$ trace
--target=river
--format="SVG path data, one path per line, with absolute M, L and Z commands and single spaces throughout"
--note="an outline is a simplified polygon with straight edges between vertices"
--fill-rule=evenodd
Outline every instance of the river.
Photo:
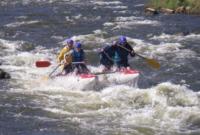
M 200 24 L 200 20 L 199 16 L 178 14 L 169 15 L 161 14 L 153 16 L 144 14 L 144 7 L 148 0 L 50 0 L 0 0 L 0 63 L 0 67 L 11 74 L 12 79 L 6 80 L 0 80 L 0 134 L 5 135 L 88 135 L 179 135 L 195 135 L 200 134 L 200 69 Z M 90 68 L 95 68 L 99 66 L 99 62 L 98 49 L 114 40 L 117 40 L 120 35 L 125 35 L 136 52 L 146 57 L 156 59 L 162 65 L 159 70 L 153 69 L 142 59 L 138 57 L 130 58 L 131 67 L 140 71 L 140 77 L 138 81 L 138 87 L 133 87 L 126 85 L 112 86 L 96 90 L 83 91 L 78 89 L 68 89 L 59 85 L 44 82 L 40 80 L 41 76 L 46 75 L 51 72 L 56 65 L 56 57 L 59 51 L 63 47 L 61 42 L 70 37 L 83 43 Z M 35 62 L 40 59 L 46 59 L 51 60 L 52 66 L 48 68 L 39 68 L 35 67 Z

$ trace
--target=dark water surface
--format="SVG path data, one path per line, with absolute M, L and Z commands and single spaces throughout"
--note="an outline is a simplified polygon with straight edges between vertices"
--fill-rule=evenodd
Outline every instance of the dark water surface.
M 5 135 L 74 135 L 106 134 L 111 135 L 120 134 L 155 135 L 153 134 L 167 135 L 195 135 L 199 134 L 200 122 L 199 113 L 200 67 L 200 17 L 193 15 L 180 15 L 182 14 L 170 15 L 161 14 L 154 16 L 144 14 L 144 7 L 148 0 L 120 0 L 116 1 L 108 0 L 37 0 L 33 1 L 29 0 L 1 0 L 0 3 L 0 62 L 9 67 L 4 69 L 12 70 L 13 79 L 0 82 L 0 134 Z M 139 89 L 131 90 L 125 86 L 121 88 L 109 88 L 100 92 L 93 91 L 87 92 L 60 91 L 60 88 L 51 88 L 46 91 L 42 90 L 49 87 L 35 88 L 38 84 L 33 82 L 34 78 L 35 70 L 32 66 L 36 58 L 38 52 L 45 56 L 47 55 L 51 58 L 54 59 L 58 50 L 62 48 L 61 42 L 65 39 L 71 37 L 82 42 L 86 50 L 89 63 L 93 66 L 99 65 L 97 51 L 103 44 L 109 43 L 120 35 L 126 35 L 136 51 L 138 53 L 147 57 L 152 57 L 159 61 L 161 65 L 161 70 L 150 69 L 143 59 L 137 58 L 130 59 L 131 66 L 141 71 L 141 75 L 138 83 Z
M 77 35 L 81 35 L 90 34 L 94 31 L 99 29 L 104 31 L 103 38 L 107 38 L 120 35 L 125 35 L 129 37 L 136 38 L 155 44 L 159 44 L 164 41 L 151 40 L 150 36 L 158 36 L 163 33 L 172 35 L 177 34 L 188 34 L 192 33 L 199 34 L 200 30 L 200 24 L 199 26 L 200 19 L 198 16 L 180 15 L 168 15 L 146 16 L 143 9 L 146 1 L 137 0 L 131 1 L 132 0 L 119 1 L 112 3 L 112 1 L 102 1 L 103 3 L 87 0 L 83 2 L 77 1 L 50 1 L 46 0 L 44 1 L 37 1 L 33 2 L 29 1 L 5 1 L 1 2 L 0 16 L 1 20 L 0 25 L 1 28 L 0 37 L 4 39 L 13 40 L 21 40 L 26 41 L 30 44 L 43 46 L 50 48 L 58 47 L 58 43 L 65 38 Z M 126 29 L 126 23 L 134 20 L 125 20 L 124 24 L 122 23 L 120 27 L 115 29 L 103 26 L 104 23 L 115 21 L 117 17 L 132 17 L 130 16 L 138 17 L 137 19 L 142 21 L 146 19 L 159 22 L 159 25 L 151 25 L 145 24 L 132 25 Z M 166 73 L 165 68 L 168 69 L 168 65 L 174 61 L 165 62 L 167 61 L 161 61 L 163 67 L 161 71 L 163 73 L 156 75 L 161 77 L 155 82 L 151 82 L 154 84 L 161 82 L 160 79 L 166 81 L 171 78 L 175 84 L 182 78 L 182 76 L 172 77 L 173 73 L 182 72 L 177 69 L 173 69 L 172 73 L 168 73 L 170 77 L 166 78 L 161 75 Z M 188 48 L 198 54 L 199 38 L 192 39 L 194 40 L 178 41 L 186 48 Z M 194 66 L 189 72 L 190 74 L 199 68 L 199 60 L 195 60 L 191 63 L 191 59 L 180 61 L 181 63 L 185 63 L 184 67 L 187 68 Z M 186 79 L 193 82 L 190 86 L 194 90 L 199 90 L 198 86 L 192 78 Z M 126 6 L 126 8 L 112 8 L 112 7 L 122 6 Z M 91 43 L 94 48 L 97 43 L 95 41 Z M 178 42 L 169 40 L 166 42 Z M 141 67 L 135 67 L 141 69 Z

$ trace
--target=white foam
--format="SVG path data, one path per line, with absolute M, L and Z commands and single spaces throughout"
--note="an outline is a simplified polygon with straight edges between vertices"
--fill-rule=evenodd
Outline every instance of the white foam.
M 145 5 L 143 4 L 139 4 L 135 5 L 135 7 L 143 7 Z
M 0 39 L 0 46 L 3 47 L 4 51 L 11 52 L 17 51 L 16 50 L 18 47 L 18 43 L 20 42 L 13 42 L 2 39 Z
M 115 13 L 125 14 L 128 13 L 128 10 L 119 10 L 121 11 L 117 10 L 112 11 Z M 106 26 L 106 25 L 105 24 L 105 26 Z
M 189 133 L 196 131 L 189 128 L 191 125 L 198 128 L 200 112 L 199 104 L 200 92 L 194 92 L 186 87 L 185 85 L 177 85 L 168 82 L 159 84 L 150 88 L 144 89 L 136 88 L 125 85 L 116 85 L 108 87 L 99 91 L 82 91 L 79 89 L 72 89 L 64 87 L 61 85 L 57 85 L 56 81 L 51 81 L 47 83 L 39 78 L 48 74 L 56 67 L 56 54 L 52 53 L 54 50 L 38 47 L 34 50 L 30 52 L 22 52 L 18 50 L 20 41 L 9 41 L 0 39 L 0 47 L 4 48 L 3 52 L 7 52 L 6 56 L 2 56 L 1 59 L 8 61 L 6 65 L 0 67 L 9 71 L 14 70 L 14 81 L 10 79 L 10 84 L 15 83 L 23 84 L 24 86 L 20 88 L 13 87 L 5 92 L 17 92 L 33 96 L 34 100 L 30 100 L 43 107 L 37 108 L 51 113 L 55 119 L 46 117 L 34 116 L 28 116 L 20 113 L 14 117 L 33 118 L 42 121 L 60 121 L 61 115 L 67 117 L 63 117 L 62 121 L 72 122 L 76 122 L 80 128 L 87 129 L 94 129 L 100 134 L 112 133 L 117 134 L 143 134 L 148 133 L 152 134 L 156 133 L 158 134 L 173 133 L 181 134 L 182 129 L 188 130 L 182 133 Z M 152 44 L 140 39 L 135 39 L 131 37 L 127 37 L 129 42 L 135 42 L 134 49 L 138 53 L 148 57 L 154 57 L 166 60 L 166 54 L 170 54 L 175 55 L 175 59 L 180 58 L 194 57 L 197 55 L 194 52 L 183 48 L 182 44 L 176 42 L 172 43 L 162 42 L 156 45 Z M 133 17 L 119 17 L 113 22 L 105 23 L 105 26 L 116 28 L 128 28 L 136 24 L 158 25 L 161 23 L 132 16 Z M 97 29 L 93 34 L 83 35 L 79 35 L 72 37 L 75 41 L 80 41 L 84 43 L 98 43 L 100 44 L 107 43 L 111 40 L 117 38 L 115 37 L 106 38 L 102 35 L 107 32 Z M 47 68 L 37 68 L 34 64 L 36 60 L 43 59 L 50 59 L 52 63 L 52 66 Z M 106 3 L 106 1 L 96 1 L 97 5 L 109 7 L 118 6 L 122 2 L 116 1 Z M 178 36 L 179 40 L 185 38 L 189 39 L 193 38 L 198 39 L 199 35 L 192 34 L 187 36 Z M 161 40 L 168 39 L 177 38 L 177 36 L 161 35 Z M 75 83 L 71 77 L 67 82 L 63 79 L 57 80 L 62 83 Z M 7 25 L 11 27 L 17 27 L 25 24 L 9 24 Z M 99 71 L 98 67 L 88 66 L 93 71 Z M 36 0 L 36 2 L 43 2 L 45 1 L 52 2 L 56 0 Z M 78 15 L 73 18 L 78 19 L 82 18 L 82 15 Z M 27 0 L 23 2 L 27 4 L 32 1 Z M 78 2 L 77 0 L 73 1 L 65 0 L 67 2 Z M 62 39 L 62 37 L 53 37 L 56 39 Z M 7 104 L 6 107 L 14 107 L 11 105 Z M 129 20 L 132 23 L 124 23 Z M 153 37 L 152 39 L 157 39 L 160 37 Z M 80 85 L 78 82 L 74 85 Z
M 103 6 L 110 5 L 116 5 L 123 4 L 119 1 L 109 1 L 111 2 L 107 1 L 106 2 L 104 1 L 93 1 L 94 4 Z
M 132 26 L 139 25 L 150 25 L 155 26 L 160 25 L 160 22 L 156 21 L 149 20 L 145 19 L 142 17 L 128 16 L 130 17 L 118 17 L 112 22 L 106 22 L 102 25 L 107 26 L 113 26 L 112 30 L 113 29 L 127 28 L 131 28 Z
M 36 20 L 34 21 L 26 21 L 18 22 L 10 23 L 5 25 L 6 27 L 10 27 L 14 28 L 15 27 L 19 27 L 25 25 L 36 24 L 40 22 L 41 21 Z
M 103 36 L 103 33 L 105 32 L 98 30 L 93 32 L 95 33 L 93 34 L 81 35 L 73 36 L 72 39 L 76 41 L 79 41 L 84 44 L 88 46 L 92 44 L 92 45 L 96 44 L 94 45 L 102 44 L 106 41 L 105 40 Z
M 106 6 L 103 8 L 114 9 L 123 9 L 124 10 L 128 8 L 127 6 Z
M 190 119 L 199 115 L 200 110 L 199 105 L 199 94 L 192 91 L 183 85 L 176 85 L 168 82 L 159 84 L 154 87 L 145 89 L 135 88 L 125 85 L 110 86 L 98 92 L 93 90 L 91 91 L 82 91 L 78 89 L 72 89 L 64 87 L 61 85 L 53 85 L 57 83 L 54 81 L 47 83 L 38 79 L 42 76 L 52 71 L 53 67 L 45 69 L 39 69 L 28 64 L 27 64 L 23 72 L 19 71 L 22 68 L 17 68 L 17 66 L 7 67 L 11 69 L 16 69 L 19 74 L 16 78 L 19 82 L 23 81 L 25 89 L 18 89 L 14 88 L 9 92 L 15 92 L 40 95 L 45 98 L 44 100 L 36 99 L 39 104 L 45 104 L 43 110 L 58 115 L 68 116 L 70 121 L 77 122 L 83 128 L 89 128 L 92 124 L 96 130 L 103 128 L 105 124 L 113 124 L 112 123 L 123 125 L 124 127 L 131 126 L 144 127 L 154 129 L 158 131 L 164 128 L 165 131 L 172 130 L 179 130 L 183 127 L 188 127 L 188 121 L 195 122 Z M 157 46 L 145 43 L 145 41 L 128 37 L 128 40 L 137 42 L 135 47 L 142 52 L 142 48 L 149 50 L 154 49 L 163 53 L 168 53 L 174 51 L 179 53 L 181 45 L 179 44 L 172 45 L 172 44 L 167 45 L 165 44 Z M 53 54 L 47 54 L 48 50 L 43 49 L 36 55 L 31 52 L 21 53 L 19 51 L 16 58 L 28 58 L 25 61 L 33 60 L 37 57 L 41 57 L 48 56 L 52 58 L 56 56 Z M 48 121 L 52 119 L 44 117 L 36 116 L 35 118 L 41 120 Z M 99 68 L 90 66 L 93 71 L 97 71 Z M 98 29 L 95 33 L 102 33 Z M 60 80 L 61 83 L 67 83 L 63 80 Z M 114 130 L 109 127 L 105 130 Z M 125 132 L 128 130 L 122 129 L 120 130 Z M 165 48 L 162 52 L 163 46 L 165 46 Z M 12 57 L 7 56 L 8 59 Z M 32 75 L 38 76 L 36 78 Z M 72 78 L 70 82 L 73 83 Z M 131 131 L 135 129 L 132 127 Z
M 151 39 L 153 39 L 163 41 L 171 41 L 172 40 L 177 41 L 188 40 L 193 39 L 197 39 L 198 40 L 200 36 L 200 34 L 196 34 L 192 33 L 188 35 L 185 36 L 181 34 L 171 35 L 163 33 L 161 35 L 152 37 Z
M 158 100 L 156 101 L 158 102 L 162 104 L 162 105 L 169 106 L 183 105 L 184 106 L 195 106 L 199 104 L 198 99 L 198 98 L 195 92 L 193 92 L 183 85 L 184 86 L 178 85 L 174 85 L 170 83 L 161 83 L 163 84 L 159 84 L 155 89 L 156 89 L 155 95 L 163 99 L 164 99 L 164 101 Z M 168 98 L 165 98 L 166 97 Z
M 136 39 L 129 37 L 127 37 L 127 40 L 132 44 L 136 43 L 135 44 L 133 47 L 136 52 L 144 56 L 150 57 L 158 59 L 162 59 L 165 60 L 166 58 L 166 54 L 174 56 L 174 59 L 179 58 L 192 58 L 197 56 L 197 55 L 194 51 L 187 49 L 182 49 L 184 46 L 180 43 L 177 42 L 173 43 L 161 42 L 160 44 L 156 45 L 143 41 L 145 40 Z

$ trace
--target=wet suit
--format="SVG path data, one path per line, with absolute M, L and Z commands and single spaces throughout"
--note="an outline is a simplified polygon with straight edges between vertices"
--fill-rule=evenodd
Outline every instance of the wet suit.
M 110 69 L 114 64 L 113 55 L 114 57 L 115 51 L 115 46 L 113 45 L 107 45 L 107 46 L 103 48 L 99 54 L 100 56 L 100 64 L 104 65 L 107 69 Z
M 133 56 L 134 58 L 135 54 L 133 49 L 127 42 L 124 44 L 123 45 L 118 42 L 116 42 L 116 43 L 109 46 L 104 47 L 100 53 L 100 64 L 104 65 L 107 69 L 109 69 L 115 64 L 116 64 L 118 68 L 129 67 L 128 60 L 128 56 L 129 54 L 132 58 Z M 126 51 L 129 50 L 131 51 Z M 127 49 L 124 49 L 125 48 Z
M 133 49 L 127 42 L 124 44 L 123 45 L 117 42 L 116 44 L 115 53 L 115 57 L 119 57 L 117 61 L 116 62 L 117 67 L 119 68 L 126 67 L 124 68 L 129 67 L 128 60 L 128 56 L 129 54 L 132 58 L 133 56 L 134 58 L 135 54 Z M 126 51 L 129 50 L 131 51 Z M 125 48 L 127 49 L 124 49 Z

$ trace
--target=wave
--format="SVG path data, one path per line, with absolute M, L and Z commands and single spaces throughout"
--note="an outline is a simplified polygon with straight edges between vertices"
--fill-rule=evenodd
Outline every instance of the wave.
M 168 41 L 172 41 L 170 40 L 176 41 L 189 40 L 193 39 L 198 40 L 200 36 L 200 34 L 191 33 L 187 35 L 183 35 L 183 33 L 180 33 L 172 35 L 167 34 L 163 33 L 161 35 L 152 37 L 151 39 L 157 40 Z
M 68 89 L 59 85 L 53 85 L 53 82 L 47 83 L 39 78 L 51 72 L 52 68 L 39 69 L 35 67 L 34 62 L 39 59 L 43 58 L 51 60 L 53 65 L 56 65 L 54 50 L 43 48 L 39 46 L 29 52 L 24 52 L 19 50 L 19 41 L 9 41 L 1 39 L 0 47 L 5 51 L 10 52 L 6 56 L 2 56 L 1 59 L 5 59 L 9 62 L 5 65 L 0 66 L 2 68 L 8 71 L 15 70 L 11 74 L 13 78 L 10 82 L 15 84 L 10 86 L 11 88 L 5 90 L 9 98 L 9 94 L 23 94 L 23 97 L 31 98 L 30 105 L 24 102 L 23 104 L 27 104 L 25 108 L 29 108 L 30 112 L 21 112 L 20 115 L 16 113 L 15 117 L 22 118 L 30 118 L 31 112 L 43 112 L 35 114 L 34 118 L 43 121 L 60 121 L 58 118 L 62 117 L 70 123 L 77 123 L 81 129 L 91 129 L 91 131 L 96 132 L 100 134 L 104 134 L 116 132 L 116 129 L 120 129 L 120 132 L 128 134 L 132 133 L 137 134 L 155 133 L 166 134 L 182 134 L 199 133 L 199 125 L 200 119 L 199 115 L 200 110 L 199 106 L 200 96 L 200 92 L 195 92 L 187 87 L 187 84 L 182 85 L 174 84 L 170 82 L 164 82 L 148 88 L 144 89 L 136 87 L 131 87 L 127 85 L 117 85 L 104 88 L 98 91 L 94 90 L 84 91 L 77 89 Z M 135 41 L 137 50 L 150 49 L 148 48 L 154 45 L 149 44 L 145 46 L 145 41 L 128 37 L 129 40 Z M 173 50 L 164 48 L 166 54 Z M 47 116 L 43 116 L 44 113 L 50 114 L 55 117 Z M 32 106 L 33 102 L 37 106 L 35 110 Z M 179 48 L 181 44 L 176 44 L 173 46 Z M 0 107 L 4 107 L 8 108 L 8 106 L 2 104 Z M 174 49 L 178 52 L 179 52 L 179 49 Z M 16 82 L 19 86 L 16 87 Z M 164 46 L 160 45 L 158 48 Z M 96 67 L 91 66 L 92 69 Z M 98 34 L 100 31 L 96 31 Z M 82 36 L 78 37 L 83 38 Z
M 5 25 L 6 27 L 10 27 L 13 28 L 22 26 L 26 25 L 30 25 L 37 24 L 41 21 L 36 20 L 34 21 L 26 21 L 18 22 L 10 23 Z
M 111 126 L 104 126 L 114 124 L 115 126 L 119 126 L 121 132 L 125 133 L 127 132 L 126 127 L 132 127 L 128 129 L 131 133 L 136 131 L 140 133 L 144 132 L 138 129 L 144 128 L 144 131 L 148 131 L 151 129 L 152 132 L 169 134 L 170 133 L 182 133 L 186 134 L 192 132 L 197 132 L 198 134 L 199 128 L 199 94 L 188 89 L 187 87 L 166 82 L 167 83 L 161 83 L 154 87 L 146 89 L 133 88 L 131 87 L 122 85 L 118 86 L 114 86 L 106 88 L 99 92 L 93 91 L 73 91 L 67 90 L 59 91 L 62 89 L 56 88 L 52 89 L 47 92 L 42 92 L 44 97 L 44 95 L 48 97 L 49 102 L 44 109 L 46 111 L 64 117 L 68 117 L 70 122 L 77 122 L 83 129 L 91 127 L 91 123 L 94 129 L 101 132 L 103 134 L 105 134 L 107 130 L 114 132 L 115 128 Z M 54 105 L 54 107 L 50 106 Z M 104 128 L 104 130 L 100 129 Z
M 148 20 L 141 17 L 130 16 L 128 17 L 116 17 L 114 21 L 112 22 L 106 22 L 103 24 L 105 28 L 106 27 L 112 27 L 112 30 L 117 29 L 124 28 L 128 29 L 136 25 L 147 25 L 156 26 L 160 25 L 160 22 L 151 20 Z

